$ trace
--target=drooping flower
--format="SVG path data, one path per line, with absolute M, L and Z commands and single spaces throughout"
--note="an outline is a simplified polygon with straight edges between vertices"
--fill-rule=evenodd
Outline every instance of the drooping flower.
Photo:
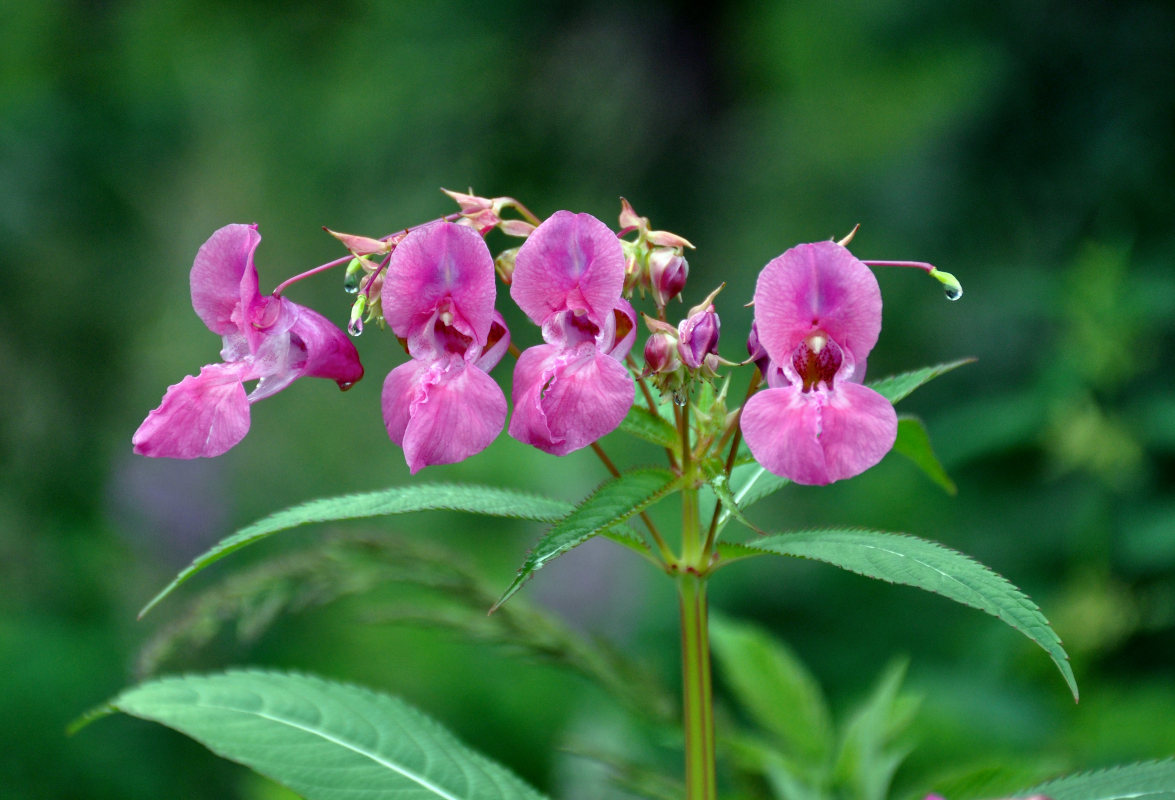
M 382 390 L 383 415 L 390 439 L 404 448 L 406 461 L 413 474 L 428 465 L 456 463 L 485 449 L 504 427 L 507 407 L 503 392 L 488 374 L 509 347 L 509 335 L 502 317 L 494 310 L 495 278 L 493 259 L 481 236 L 473 228 L 440 220 L 412 231 L 393 251 L 381 292 L 383 315 L 398 337 L 405 339 L 412 360 L 391 370 Z
M 890 401 L 861 384 L 868 354 L 877 341 L 881 326 L 881 292 L 871 271 L 845 248 L 831 241 L 798 245 L 769 262 L 759 276 L 754 297 L 755 334 L 768 359 L 764 372 L 769 387 L 750 398 L 741 412 L 741 430 L 754 457 L 765 469 L 801 484 L 820 485 L 855 476 L 879 462 L 895 443 L 897 419 Z
M 510 294 L 527 316 L 541 327 L 545 344 L 526 349 L 515 367 L 512 391 L 514 410 L 508 430 L 513 438 L 555 455 L 565 455 L 590 444 L 615 429 L 625 417 L 634 400 L 634 382 L 623 362 L 635 339 L 635 311 L 621 296 L 625 277 L 625 256 L 617 236 L 603 223 L 590 215 L 559 211 L 543 222 L 518 251 Z
M 159 407 L 149 413 L 132 438 L 136 454 L 185 459 L 218 456 L 237 444 L 250 428 L 250 404 L 279 391 L 301 376 L 331 378 L 344 390 L 362 377 L 363 371 L 355 348 L 345 334 L 318 313 L 277 295 L 261 296 L 253 254 L 261 240 L 256 225 L 232 224 L 217 230 L 199 249 L 190 274 L 192 306 L 211 331 L 223 337 L 222 363 L 204 366 L 198 376 L 188 376 L 168 389 Z M 252 392 L 245 393 L 244 381 L 258 381 Z

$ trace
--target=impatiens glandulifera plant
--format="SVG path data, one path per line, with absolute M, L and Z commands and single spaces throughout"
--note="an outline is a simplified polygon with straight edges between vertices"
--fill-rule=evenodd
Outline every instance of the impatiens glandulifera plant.
M 656 229 L 622 200 L 618 232 L 589 214 L 559 211 L 542 220 L 515 199 L 449 192 L 461 210 L 380 238 L 331 232 L 349 254 L 288 280 L 262 297 L 252 256 L 261 240 L 255 225 L 226 225 L 201 246 L 191 271 L 193 308 L 210 329 L 223 337 L 222 360 L 172 386 L 132 438 L 137 454 L 189 459 L 220 455 L 241 441 L 249 428 L 249 405 L 304 376 L 332 378 L 344 389 L 362 377 L 358 354 L 347 336 L 323 317 L 280 296 L 289 283 L 342 265 L 345 289 L 355 296 L 346 330 L 356 337 L 371 325 L 391 329 L 408 358 L 383 381 L 382 410 L 388 436 L 402 451 L 411 472 L 475 457 L 502 433 L 556 457 L 590 448 L 611 476 L 575 505 L 511 488 L 421 483 L 313 501 L 275 513 L 224 539 L 189 565 L 142 610 L 144 614 L 196 573 L 236 550 L 302 524 L 444 509 L 541 522 L 550 525 L 489 611 L 500 609 L 544 564 L 601 535 L 638 554 L 674 583 L 679 601 L 682 649 L 684 779 L 670 794 L 696 800 L 718 797 L 707 587 L 716 572 L 743 559 L 778 555 L 819 560 L 862 575 L 927 590 L 996 616 L 1045 649 L 1077 699 L 1076 683 L 1060 641 L 1038 608 L 1010 582 L 964 555 L 911 535 L 850 528 L 763 533 L 746 515 L 751 505 L 791 483 L 819 486 L 860 475 L 895 448 L 951 492 L 920 420 L 897 415 L 892 405 L 965 360 L 924 368 L 864 384 L 866 361 L 881 333 L 881 293 L 870 267 L 914 267 L 939 280 L 951 300 L 963 293 L 956 278 L 923 262 L 861 261 L 847 249 L 853 237 L 793 246 L 759 272 L 745 362 L 720 357 L 719 285 L 680 318 L 671 313 L 671 302 L 687 293 L 686 238 Z M 157 679 L 131 688 L 77 723 L 118 710 L 169 725 L 309 798 L 428 797 L 482 799 L 541 797 L 507 770 L 464 747 L 434 722 L 390 696 L 318 678 L 262 670 Z M 785 746 L 816 753 L 825 723 L 783 717 L 763 697 L 812 683 L 763 638 L 723 623 L 718 643 L 735 693 Z M 1105 800 L 1175 780 L 1175 766 L 1165 763 L 1065 779 L 1046 787 L 1052 800 Z M 665 456 L 666 466 L 619 470 L 600 441 L 617 430 L 649 443 Z M 785 798 L 823 798 L 824 777 L 803 788 L 781 766 L 795 762 L 755 745 L 762 771 Z M 496 307 L 498 280 L 536 329 L 520 334 L 527 348 L 520 351 Z M 681 512 L 676 530 L 664 531 L 646 510 L 675 496 Z M 508 351 L 515 357 L 509 404 L 492 371 Z M 494 256 L 484 238 L 494 229 L 525 241 Z M 732 375 L 749 373 L 743 405 L 731 403 Z M 892 702 L 898 679 L 885 679 L 877 708 Z M 642 364 L 632 356 L 641 327 L 648 330 Z M 897 762 L 885 757 L 885 775 L 871 784 L 882 793 Z M 651 301 L 640 323 L 631 299 Z M 747 531 L 742 537 L 726 533 L 733 520 Z

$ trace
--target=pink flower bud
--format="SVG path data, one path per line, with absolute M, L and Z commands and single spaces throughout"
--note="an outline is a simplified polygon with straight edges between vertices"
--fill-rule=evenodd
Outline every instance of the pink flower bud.
M 663 307 L 672 299 L 680 294 L 684 287 L 688 276 L 688 262 L 671 248 L 657 248 L 652 251 L 649 257 L 649 271 L 651 287 L 658 307 Z
M 701 368 L 708 354 L 716 354 L 720 333 L 720 320 L 712 305 L 703 310 L 696 311 L 680 323 L 678 330 L 679 334 L 678 349 L 682 362 L 693 371 Z
M 677 342 L 676 337 L 660 330 L 649 337 L 644 348 L 645 370 L 645 375 L 673 372 L 680 366 L 680 362 L 677 351 Z

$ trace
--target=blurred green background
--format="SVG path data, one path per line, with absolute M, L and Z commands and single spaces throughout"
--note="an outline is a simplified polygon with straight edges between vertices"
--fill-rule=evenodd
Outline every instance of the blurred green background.
M 65 723 L 135 680 L 138 651 L 201 591 L 252 563 L 324 536 L 313 527 L 277 538 L 214 568 L 138 624 L 135 611 L 196 553 L 248 521 L 303 499 L 408 482 L 401 452 L 385 438 L 377 400 L 384 374 L 403 357 L 392 336 L 372 330 L 357 341 L 368 377 L 344 396 L 326 381 L 304 382 L 257 406 L 245 442 L 216 461 L 166 462 L 133 457 L 129 437 L 168 385 L 217 358 L 219 344 L 189 308 L 187 274 L 197 247 L 223 223 L 259 222 L 261 288 L 341 254 L 320 226 L 378 236 L 452 210 L 440 187 L 516 196 L 541 215 L 569 207 L 615 222 L 619 198 L 695 244 L 686 301 L 696 302 L 722 280 L 723 355 L 741 359 L 754 277 L 765 262 L 795 243 L 839 236 L 861 222 L 854 249 L 861 258 L 930 260 L 963 280 L 965 299 L 948 304 L 935 283 L 909 270 L 881 271 L 885 328 L 869 364 L 872 377 L 972 355 L 976 362 L 920 390 L 898 409 L 921 416 L 960 492 L 949 498 L 897 455 L 848 485 L 786 489 L 752 514 L 767 529 L 844 524 L 908 531 L 971 554 L 1025 589 L 1049 616 L 1072 656 L 1083 698 L 1076 707 L 1043 652 L 990 618 L 939 599 L 805 563 L 754 561 L 717 574 L 714 606 L 772 627 L 811 665 L 837 708 L 859 698 L 891 657 L 911 656 L 907 687 L 923 697 L 906 776 L 977 758 L 1060 771 L 1171 755 L 1175 748 L 1175 399 L 1172 372 L 1175 228 L 1175 12 L 1168 2 L 719 2 L 691 11 L 660 3 L 255 2 L 29 2 L 8 6 L 0 32 L 0 409 L 0 793 L 7 798 L 276 798 L 266 783 L 157 725 L 116 717 L 67 740 Z M 289 618 L 246 643 L 229 634 L 171 660 L 168 671 L 249 663 L 304 669 L 397 692 L 557 797 L 601 797 L 563 745 L 624 729 L 622 711 L 579 678 L 443 631 L 364 623 L 364 602 L 356 599 Z M 677 679 L 676 620 L 670 583 L 605 542 L 594 542 L 540 573 L 523 595 L 640 658 L 669 686 Z M 516 485 L 575 500 L 606 476 L 589 452 L 554 460 L 502 436 L 486 454 L 418 477 Z M 396 519 L 389 527 L 412 539 L 457 549 L 503 588 L 541 528 L 438 514 Z M 339 274 L 301 283 L 289 295 L 341 322 L 348 309 Z M 613 437 L 604 443 L 628 464 L 656 458 Z M 539 339 L 512 317 L 519 345 Z

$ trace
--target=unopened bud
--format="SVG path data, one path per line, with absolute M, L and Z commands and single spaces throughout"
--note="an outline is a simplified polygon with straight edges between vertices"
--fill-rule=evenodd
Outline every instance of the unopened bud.
M 673 372 L 680 366 L 680 362 L 677 350 L 677 341 L 675 336 L 662 331 L 654 333 L 647 339 L 644 350 L 645 368 L 645 375 Z
M 679 336 L 678 351 L 683 363 L 693 371 L 702 367 L 707 355 L 716 354 L 720 333 L 720 320 L 712 305 L 703 310 L 696 311 L 680 323 L 678 330 Z
M 515 266 L 515 261 L 519 248 L 510 248 L 501 252 L 495 259 L 495 270 L 499 276 L 506 285 L 510 285 L 512 281 L 512 277 Z
M 649 270 L 650 282 L 655 301 L 662 309 L 670 300 L 679 295 L 685 286 L 688 275 L 688 262 L 674 250 L 669 248 L 656 248 L 649 255 Z

